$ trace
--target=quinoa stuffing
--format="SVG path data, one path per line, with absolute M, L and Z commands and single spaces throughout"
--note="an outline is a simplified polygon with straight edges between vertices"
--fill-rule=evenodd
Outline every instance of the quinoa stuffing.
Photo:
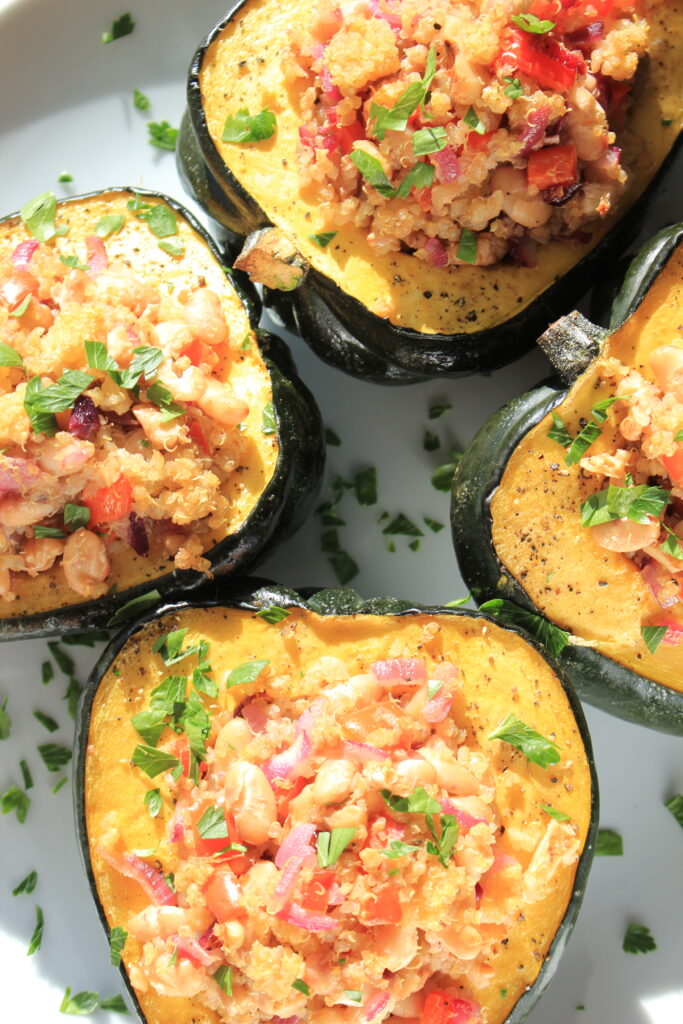
M 207 571 L 210 563 L 202 555 L 213 544 L 211 531 L 230 517 L 225 487 L 239 465 L 243 446 L 240 430 L 250 407 L 228 384 L 226 370 L 243 340 L 231 337 L 221 297 L 196 273 L 187 288 L 174 288 L 160 271 L 138 274 L 112 242 L 128 219 L 152 215 L 171 259 L 182 259 L 183 245 L 174 214 L 165 204 L 120 200 L 121 211 L 92 224 L 92 233 L 78 238 L 55 227 L 54 196 L 48 193 L 22 210 L 26 224 L 36 235 L 9 247 L 0 239 L 0 599 L 11 603 L 21 591 L 22 581 L 57 568 L 73 593 L 92 599 L 110 588 L 111 553 L 127 547 L 140 556 L 169 559 L 176 568 Z
M 507 256 L 527 267 L 536 265 L 538 246 L 558 238 L 568 243 L 588 241 L 591 223 L 612 211 L 630 181 L 619 138 L 638 64 L 649 48 L 647 12 L 661 0 L 407 0 L 360 0 L 341 4 L 323 3 L 309 25 L 292 29 L 284 70 L 289 82 L 306 82 L 301 104 L 300 155 L 303 188 L 314 190 L 327 231 L 349 223 L 366 230 L 369 243 L 380 253 L 407 251 L 437 267 L 460 264 L 493 265 Z

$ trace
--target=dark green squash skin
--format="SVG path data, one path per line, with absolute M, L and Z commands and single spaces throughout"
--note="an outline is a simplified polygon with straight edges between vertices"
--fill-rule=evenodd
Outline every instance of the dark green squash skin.
M 568 392 L 560 385 L 542 387 L 521 396 L 494 413 L 474 438 L 455 471 L 452 490 L 451 522 L 455 548 L 463 578 L 479 604 L 494 598 L 505 598 L 536 614 L 540 612 L 517 579 L 501 564 L 493 544 L 490 502 L 511 456 L 528 432 L 553 408 L 563 402 Z M 630 721 L 676 735 L 683 735 L 683 694 L 637 673 L 597 651 L 569 643 L 560 656 L 560 662 L 580 697 L 609 713 Z M 642 248 L 632 262 L 610 312 L 609 331 L 615 330 L 636 310 L 683 237 L 683 223 L 661 231 Z M 596 340 L 607 333 L 591 324 L 588 331 L 569 316 L 547 330 L 543 348 L 560 366 L 564 384 L 572 384 L 588 365 L 590 352 L 597 355 Z M 575 361 L 576 373 L 571 372 L 572 355 Z
M 109 643 L 89 677 L 80 700 L 75 724 L 73 791 L 76 832 L 83 866 L 101 923 L 109 936 L 109 927 L 99 899 L 89 853 L 85 799 L 85 774 L 92 706 L 98 688 L 107 671 L 124 646 L 148 623 L 167 614 L 197 607 L 225 607 L 256 611 L 272 606 L 305 608 L 325 616 L 367 615 L 399 616 L 422 613 L 488 619 L 485 613 L 422 605 L 390 597 L 364 600 L 350 588 L 302 589 L 300 593 L 264 579 L 245 578 L 241 580 L 222 580 L 208 584 L 190 600 L 164 604 L 128 625 Z M 585 845 L 577 866 L 572 896 L 535 982 L 521 997 L 505 1020 L 504 1024 L 522 1024 L 535 1006 L 556 971 L 579 912 L 595 850 L 599 821 L 599 791 L 591 740 L 582 707 L 571 687 L 565 670 L 524 630 L 497 622 L 501 628 L 520 636 L 541 655 L 558 677 L 568 699 L 585 750 L 591 778 L 591 814 Z M 142 1024 L 147 1023 L 122 962 L 120 972 Z
M 285 323 L 296 330 L 323 361 L 355 377 L 388 385 L 406 384 L 439 377 L 458 377 L 490 371 L 515 361 L 533 347 L 533 341 L 549 322 L 569 311 L 600 276 L 600 272 L 620 255 L 636 232 L 649 203 L 657 191 L 682 141 L 681 134 L 646 190 L 597 246 L 521 311 L 499 325 L 471 333 L 429 334 L 398 326 L 368 310 L 362 303 L 342 290 L 332 279 L 311 267 L 303 284 L 295 292 L 283 293 L 275 305 Z M 229 230 L 235 255 L 246 234 L 271 224 L 265 213 L 224 163 L 210 135 L 202 105 L 199 76 L 207 49 L 228 23 L 238 16 L 248 0 L 238 0 L 197 49 L 190 65 L 187 92 L 188 107 L 182 121 L 177 148 L 178 170 L 187 190 L 211 216 Z
M 324 430 L 320 413 L 312 395 L 300 379 L 288 348 L 278 336 L 256 329 L 261 313 L 261 304 L 253 285 L 239 272 L 230 272 L 229 281 L 243 304 L 271 378 L 274 408 L 280 449 L 273 477 L 242 527 L 206 552 L 213 573 L 219 576 L 245 571 L 255 566 L 303 524 L 319 491 L 325 459 Z M 203 584 L 206 575 L 195 570 L 174 570 L 115 594 L 27 616 L 0 619 L 0 641 L 50 636 L 106 628 L 111 617 L 128 602 L 156 589 L 161 600 L 192 591 Z M 113 187 L 59 201 L 59 207 L 112 192 L 121 192 L 162 200 L 201 237 L 219 265 L 226 265 L 225 253 L 190 212 L 170 197 L 153 190 Z M 18 216 L 10 213 L 1 223 Z

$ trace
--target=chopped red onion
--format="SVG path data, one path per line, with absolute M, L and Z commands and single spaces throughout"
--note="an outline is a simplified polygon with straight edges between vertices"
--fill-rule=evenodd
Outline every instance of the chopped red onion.
M 390 999 L 389 993 L 377 991 L 368 1000 L 363 1012 L 362 1021 L 371 1022 L 381 1014 L 386 1008 Z
M 374 662 L 371 667 L 371 671 L 379 682 L 384 683 L 400 681 L 419 683 L 427 679 L 425 660 L 421 658 L 398 658 Z
M 39 242 L 31 239 L 22 242 L 18 244 L 12 253 L 11 258 L 16 269 L 25 269 L 30 263 L 35 252 L 39 246 Z
M 307 931 L 312 932 L 333 930 L 340 927 L 340 922 L 327 915 L 307 911 L 293 901 L 274 915 L 278 918 Z
M 103 240 L 99 236 L 93 235 L 85 237 L 87 272 L 91 278 L 96 278 L 108 266 L 109 260 Z
M 430 154 L 430 158 L 436 168 L 436 173 L 441 183 L 447 184 L 457 180 L 461 173 L 461 167 L 460 162 L 456 153 L 452 146 L 447 146 L 440 151 Z
M 127 852 L 121 857 L 102 845 L 98 851 L 105 860 L 121 874 L 138 882 L 155 905 L 177 905 L 176 895 L 166 882 L 161 872 L 132 852 Z
M 526 156 L 539 146 L 544 138 L 546 129 L 550 121 L 551 111 L 549 105 L 544 104 L 534 110 L 531 110 L 527 116 L 527 126 L 523 131 L 519 139 L 523 144 L 518 156 Z
M 429 258 L 429 262 L 433 265 L 439 267 L 443 267 L 448 265 L 448 254 L 442 243 L 436 238 L 430 238 L 423 247 Z

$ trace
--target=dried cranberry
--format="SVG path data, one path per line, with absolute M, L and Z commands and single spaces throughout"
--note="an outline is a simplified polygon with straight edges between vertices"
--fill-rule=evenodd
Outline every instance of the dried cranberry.
M 86 395 L 79 395 L 76 399 L 68 424 L 68 431 L 80 439 L 86 440 L 99 429 L 100 425 L 98 410 L 91 398 Z
M 143 520 L 132 511 L 129 516 L 128 533 L 128 542 L 137 554 L 143 556 L 147 556 L 149 552 L 149 542 L 145 525 Z

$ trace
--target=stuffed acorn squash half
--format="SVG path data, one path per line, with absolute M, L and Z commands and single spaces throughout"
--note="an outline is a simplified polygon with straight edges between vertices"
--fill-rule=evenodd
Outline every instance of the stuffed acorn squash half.
M 533 0 L 521 14 L 518 4 L 427 5 L 425 0 L 322 3 L 318 0 L 244 0 L 233 7 L 197 51 L 190 70 L 187 113 L 179 142 L 179 167 L 189 189 L 211 214 L 237 236 L 251 235 L 237 264 L 270 289 L 271 303 L 323 359 L 357 376 L 390 384 L 488 370 L 519 357 L 548 322 L 569 309 L 593 283 L 596 269 L 623 251 L 625 237 L 640 222 L 645 194 L 651 192 L 677 144 L 681 125 L 683 0 L 634 5 L 630 0 L 565 3 Z
M 0 225 L 0 640 L 104 626 L 131 600 L 158 601 L 162 594 L 195 586 L 208 576 L 243 569 L 301 522 L 316 492 L 323 463 L 322 427 L 315 402 L 296 376 L 287 348 L 277 339 L 255 330 L 260 308 L 254 296 L 226 275 L 220 251 L 194 218 L 174 201 L 152 192 L 117 188 L 58 202 L 52 193 L 44 193 Z
M 129 989 L 146 1024 L 297 1019 L 319 1022 L 397 1021 L 405 1016 L 431 1024 L 447 1018 L 465 1024 L 522 1022 L 548 982 L 580 907 L 597 827 L 597 791 L 590 744 L 581 708 L 546 655 L 528 637 L 480 615 L 383 599 L 363 603 L 351 590 L 322 591 L 306 599 L 284 588 L 247 580 L 242 590 L 224 588 L 215 599 L 167 606 L 131 627 L 107 649 L 89 684 L 78 718 L 75 788 L 81 848 L 94 898 Z
M 670 733 L 683 734 L 683 458 L 683 338 L 680 311 L 683 300 L 683 227 L 679 225 L 661 232 L 636 255 L 613 307 L 611 325 L 604 331 L 574 313 L 551 326 L 539 342 L 570 388 L 544 386 L 509 403 L 485 424 L 463 457 L 453 479 L 452 531 L 463 576 L 479 603 L 495 598 L 516 602 L 500 612 L 533 621 L 523 610 L 539 613 L 570 636 L 560 659 L 581 696 L 609 712 Z M 536 619 L 539 636 L 561 645 L 564 639 L 542 619 Z

